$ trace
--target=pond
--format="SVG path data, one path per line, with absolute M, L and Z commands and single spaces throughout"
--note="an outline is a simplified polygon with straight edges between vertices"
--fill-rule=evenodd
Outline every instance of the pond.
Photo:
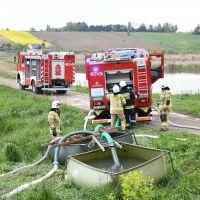
M 176 73 L 172 74 L 165 74 L 165 78 L 164 79 L 160 79 L 154 84 L 153 85 L 153 93 L 160 93 L 160 86 L 164 83 L 168 84 L 173 94 L 192 93 L 199 93 L 200 95 L 200 74 L 188 73 Z M 76 78 L 75 76 L 76 83 L 75 83 L 76 85 L 87 86 L 86 76 L 85 73 L 76 73 Z
M 165 74 L 165 75 L 164 79 L 159 79 L 153 86 L 153 93 L 160 93 L 160 86 L 164 83 L 165 83 L 170 86 L 171 91 L 173 94 L 192 93 L 199 93 L 200 95 L 200 74 L 188 73 L 175 73 L 173 74 Z

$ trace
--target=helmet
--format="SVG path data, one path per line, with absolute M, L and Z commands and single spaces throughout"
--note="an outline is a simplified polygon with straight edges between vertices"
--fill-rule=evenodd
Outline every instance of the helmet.
M 161 89 L 164 89 L 168 87 L 168 85 L 166 84 L 162 84 L 161 87 Z
M 121 86 L 119 87 L 125 87 L 127 85 L 125 81 L 120 81 L 119 85 Z
M 52 102 L 52 104 L 51 108 L 57 108 L 58 109 L 61 104 L 60 101 L 56 100 Z
M 118 85 L 114 85 L 113 88 L 113 93 L 117 93 L 120 92 L 120 89 Z

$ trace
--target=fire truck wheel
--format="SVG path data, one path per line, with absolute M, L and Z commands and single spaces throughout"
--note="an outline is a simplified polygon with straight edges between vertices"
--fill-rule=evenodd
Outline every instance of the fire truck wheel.
M 25 90 L 25 86 L 22 85 L 20 79 L 17 80 L 17 81 L 20 89 L 23 90 Z
M 19 87 L 21 90 L 25 90 L 25 86 L 23 86 L 19 81 Z

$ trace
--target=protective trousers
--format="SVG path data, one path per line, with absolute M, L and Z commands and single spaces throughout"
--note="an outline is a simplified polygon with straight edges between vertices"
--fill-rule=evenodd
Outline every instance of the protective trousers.
M 125 107 L 124 111 L 127 125 L 128 124 L 130 123 L 131 124 L 135 124 L 136 122 L 135 109 L 134 108 L 126 109 Z
M 160 114 L 161 124 L 161 130 L 165 130 L 163 131 L 168 130 L 168 123 L 167 118 L 167 114 Z
M 121 121 L 121 130 L 126 130 L 126 122 L 125 117 L 123 111 L 122 113 L 116 114 L 111 114 L 111 126 L 114 127 L 115 127 L 115 122 L 117 118 L 118 117 Z

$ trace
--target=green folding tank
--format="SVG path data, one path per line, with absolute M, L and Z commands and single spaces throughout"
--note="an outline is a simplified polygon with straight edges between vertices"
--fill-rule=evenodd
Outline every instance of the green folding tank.
M 69 157 L 67 168 L 67 178 L 71 180 L 75 185 L 79 186 L 94 187 L 103 186 L 109 184 L 114 184 L 118 182 L 119 175 L 123 174 L 127 174 L 134 171 L 140 171 L 145 175 L 153 178 L 154 182 L 157 182 L 165 176 L 167 172 L 166 169 L 165 156 L 168 152 L 166 151 L 144 147 L 126 143 L 122 143 L 123 149 L 117 149 L 117 154 L 121 165 L 121 169 L 117 172 L 112 172 L 112 167 L 114 164 L 110 149 L 108 149 L 104 152 L 97 150 L 90 152 L 80 154 Z

